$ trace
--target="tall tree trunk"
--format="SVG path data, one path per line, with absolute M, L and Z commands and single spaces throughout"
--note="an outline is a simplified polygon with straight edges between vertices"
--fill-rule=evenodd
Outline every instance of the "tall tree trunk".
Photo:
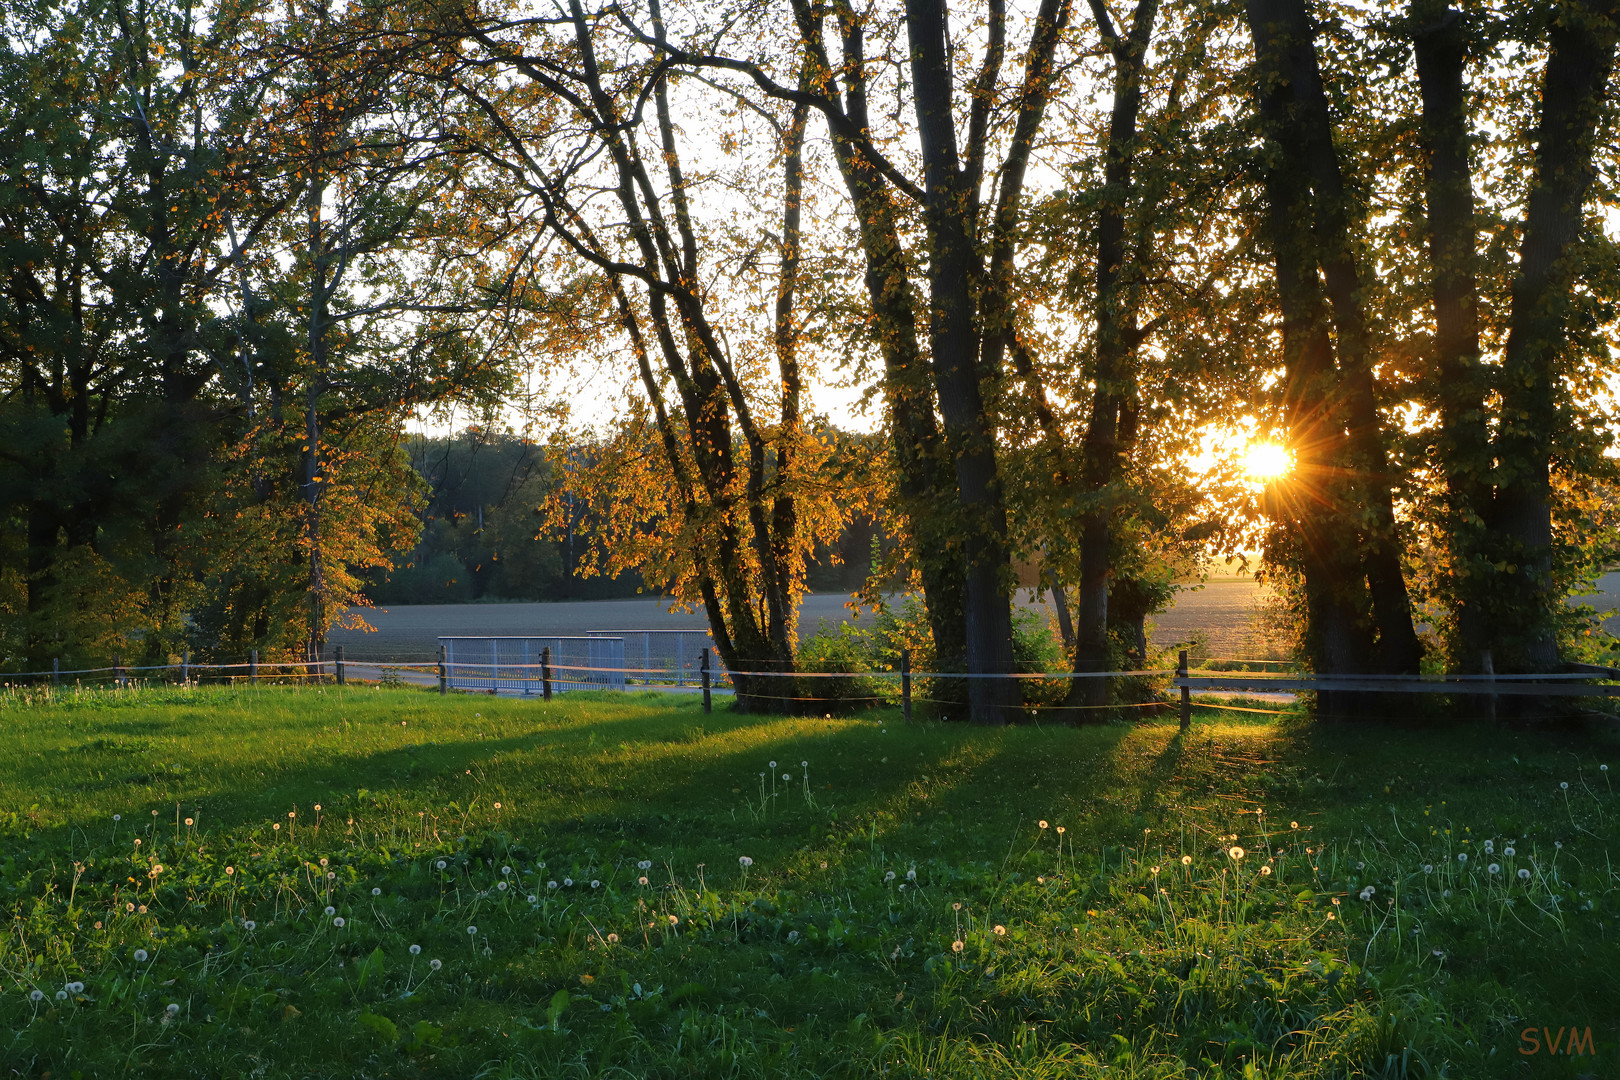
M 912 270 L 900 241 L 893 195 L 877 166 L 846 137 L 833 138 L 834 153 L 856 212 L 865 262 L 864 281 L 873 317 L 873 336 L 884 362 L 883 394 L 890 413 L 890 447 L 898 478 L 899 507 L 909 522 L 939 671 L 962 670 L 966 663 L 964 562 L 958 534 L 951 524 L 951 466 L 934 412 L 934 397 L 920 346 L 916 295 L 910 283 Z M 869 130 L 863 24 L 847 3 L 835 5 L 843 57 L 842 72 L 844 110 L 858 130 Z M 803 0 L 796 0 L 795 9 L 804 43 L 831 83 L 833 68 L 820 44 L 820 20 Z
M 907 29 L 912 51 L 911 67 L 926 190 L 924 212 L 929 250 L 930 341 L 935 382 L 946 442 L 954 468 L 965 561 L 965 624 L 968 673 L 982 675 L 1013 674 L 1012 634 L 1006 513 L 1000 486 L 994 438 L 986 411 L 978 359 L 980 333 L 972 286 L 977 267 L 970 209 L 976 199 L 959 160 L 953 112 L 953 82 L 949 64 L 945 0 L 907 0 Z M 977 723 L 1004 724 L 1022 701 L 1016 682 L 1010 679 L 974 678 L 969 685 L 970 718 Z
M 1462 14 L 1442 3 L 1420 0 L 1411 9 L 1416 26 L 1413 38 L 1422 109 L 1420 132 L 1426 157 L 1426 204 L 1434 313 L 1433 368 L 1438 388 L 1440 423 L 1436 450 L 1446 484 L 1446 529 L 1451 548 L 1455 626 L 1451 652 L 1457 669 L 1477 672 L 1489 630 L 1484 608 L 1490 563 L 1483 550 L 1485 515 L 1489 512 L 1491 456 L 1486 415 L 1487 378 L 1481 358 L 1478 306 L 1475 208 L 1470 165 L 1470 136 L 1464 82 L 1469 38 Z
M 1315 62 L 1313 43 L 1296 0 L 1249 0 L 1248 17 L 1256 48 L 1258 104 L 1267 139 L 1264 177 L 1267 200 L 1267 231 L 1275 262 L 1285 364 L 1284 405 L 1296 468 L 1271 509 L 1288 535 L 1304 578 L 1310 651 L 1316 670 L 1326 674 L 1364 673 L 1374 645 L 1365 622 L 1371 600 L 1356 548 L 1359 537 L 1346 512 L 1354 509 L 1346 479 L 1352 457 L 1347 430 L 1349 413 L 1335 367 L 1328 309 L 1318 271 L 1319 255 L 1310 178 L 1296 107 L 1294 73 Z M 1323 695 L 1321 710 L 1334 713 L 1344 705 Z
M 1258 49 L 1263 41 L 1275 60 L 1280 123 L 1298 167 L 1302 167 L 1313 191 L 1311 220 L 1315 228 L 1319 263 L 1331 312 L 1351 469 L 1370 520 L 1361 537 L 1362 556 L 1376 632 L 1375 659 L 1382 671 L 1416 673 L 1421 655 L 1402 567 L 1400 542 L 1394 515 L 1389 462 L 1379 418 L 1370 334 L 1362 299 L 1364 283 L 1354 255 L 1351 208 L 1335 148 L 1328 104 L 1314 43 L 1314 29 L 1302 0 L 1249 0 L 1249 19 Z
M 1103 196 L 1099 205 L 1095 286 L 1096 357 L 1093 396 L 1084 440 L 1083 495 L 1085 506 L 1080 525 L 1080 577 L 1075 615 L 1074 672 L 1103 672 L 1111 666 L 1108 604 L 1112 559 L 1113 490 L 1121 466 L 1120 425 L 1130 385 L 1134 382 L 1135 351 L 1139 342 L 1127 265 L 1126 222 L 1132 194 L 1132 178 L 1146 54 L 1158 11 L 1158 0 L 1140 0 L 1125 38 L 1118 37 L 1100 0 L 1092 0 L 1100 32 L 1111 43 L 1115 65 L 1113 101 L 1105 156 Z M 1089 707 L 1095 719 L 1109 698 L 1109 679 L 1075 679 L 1069 701 Z
M 305 504 L 305 542 L 307 546 L 309 628 L 306 643 L 306 659 L 312 664 L 320 661 L 325 635 L 325 585 L 320 513 L 322 488 L 320 442 L 321 436 L 320 400 L 326 379 L 328 341 L 325 320 L 327 289 L 322 206 L 325 191 L 318 170 L 310 182 L 308 239 L 310 266 L 310 283 L 306 346 L 309 366 L 306 389 L 304 446 L 302 454 L 302 494 Z
M 1495 581 L 1503 618 L 1497 626 L 1509 663 L 1525 672 L 1548 672 L 1559 664 L 1555 612 L 1560 600 L 1552 575 L 1551 463 L 1559 417 L 1560 356 L 1566 344 L 1576 249 L 1583 224 L 1583 206 L 1595 173 L 1595 139 L 1613 66 L 1620 5 L 1611 0 L 1561 6 L 1551 26 L 1537 137 L 1535 170 L 1525 212 L 1518 268 L 1513 282 L 1509 333 L 1500 381 L 1502 419 L 1496 440 L 1497 486 L 1491 521 L 1505 547 L 1502 556 L 1515 568 Z

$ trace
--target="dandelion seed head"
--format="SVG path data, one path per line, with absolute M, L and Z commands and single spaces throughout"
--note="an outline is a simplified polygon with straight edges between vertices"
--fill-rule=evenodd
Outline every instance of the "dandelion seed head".
M 1376 893 L 1376 889 L 1372 885 L 1368 885 L 1361 890 L 1359 894 L 1360 899 L 1364 901 L 1370 901 Z
M 84 983 L 80 981 L 75 981 L 67 983 L 67 988 L 70 993 L 77 994 L 82 993 L 85 987 Z
M 640 860 L 637 864 L 637 868 L 644 871 L 650 869 L 652 865 L 652 860 Z
M 559 886 L 559 883 L 555 880 L 550 880 L 547 884 L 548 889 L 556 890 Z
M 952 944 L 952 948 L 953 952 L 959 953 L 963 951 L 964 947 L 964 942 L 960 940 L 955 940 Z
M 447 866 L 447 862 L 441 859 L 437 861 L 435 865 L 436 869 L 441 871 L 445 870 Z
M 194 824 L 194 819 L 190 817 L 184 818 L 184 824 L 189 827 Z
M 419 955 L 422 947 L 418 944 L 413 944 L 409 946 L 409 952 L 412 956 Z
M 256 922 L 253 920 L 244 920 L 244 928 L 248 931 L 252 931 L 256 930 Z
M 501 874 L 504 876 L 509 876 L 512 872 L 511 866 L 503 866 L 501 869 Z
M 497 884 L 497 890 L 504 891 L 508 889 L 508 882 L 502 881 Z
M 229 876 L 235 874 L 235 870 L 234 866 L 230 866 L 228 865 L 225 869 L 225 873 Z
M 1000 924 L 996 924 L 993 928 L 993 933 L 997 936 L 1005 936 L 1006 932 L 1006 927 Z
M 57 1001 L 65 1001 L 69 995 L 65 989 L 57 991 L 55 996 Z
M 334 918 L 333 923 L 334 926 L 340 929 L 346 925 L 346 920 L 341 916 Z
M 1458 863 L 1466 863 L 1468 860 L 1468 856 L 1466 852 L 1461 852 L 1456 856 Z
M 1567 791 L 1569 787 L 1569 783 L 1566 781 L 1560 782 L 1560 788 Z
M 618 943 L 619 939 L 617 933 L 609 933 L 607 936 L 608 943 L 613 944 Z
M 373 887 L 370 894 L 374 897 L 377 897 L 381 895 L 382 890 L 378 887 Z
M 1043 820 L 1039 820 L 1038 825 L 1040 829 L 1047 829 L 1049 826 L 1047 820 L 1041 819 Z
M 325 915 L 329 917 L 336 914 L 335 906 L 327 905 L 324 910 Z
M 1235 861 L 1240 861 L 1245 857 L 1246 851 L 1241 847 L 1235 845 L 1228 849 L 1227 854 Z
M 592 889 L 596 889 L 600 887 L 601 883 L 599 880 L 594 879 L 590 882 L 590 886 Z
M 476 936 L 478 932 L 477 927 L 471 925 L 467 927 L 467 932 L 469 936 Z
M 775 770 L 777 767 L 777 763 L 774 759 L 768 763 L 770 770 Z
M 436 958 L 430 960 L 429 966 L 432 971 L 438 971 L 442 966 L 442 961 Z
M 1422 869 L 1425 874 L 1431 874 L 1434 868 L 1432 864 L 1427 864 L 1423 864 Z
M 121 814 L 114 814 L 113 819 L 115 823 L 121 821 Z
M 30 992 L 29 997 L 31 1001 L 37 1003 L 43 999 L 45 995 L 42 991 L 36 988 Z
M 1495 875 L 1499 873 L 1501 869 L 1500 865 L 1494 862 L 1488 865 L 1488 873 Z
M 532 904 L 538 903 L 538 898 L 536 894 L 529 894 L 527 897 L 527 901 Z
M 648 877 L 644 875 L 637 878 L 639 885 L 644 886 L 648 885 L 649 881 Z
M 669 914 L 668 919 L 669 925 L 674 926 L 678 924 L 679 920 L 678 916 L 674 914 Z
M 883 878 L 885 883 L 892 882 L 895 878 L 895 873 L 891 870 L 886 872 Z
M 1516 852 L 1515 848 L 1511 846 L 1506 846 L 1503 851 L 1503 855 L 1507 857 L 1511 857 L 1515 856 Z
M 145 962 L 148 958 L 148 954 L 146 950 L 142 949 L 136 949 L 134 953 L 134 959 L 138 962 Z
M 1269 865 L 1260 867 L 1260 874 L 1263 876 L 1270 876 L 1272 873 L 1272 869 Z
M 1521 881 L 1528 881 L 1531 877 L 1531 873 L 1529 869 L 1525 868 L 1520 868 L 1517 873 L 1518 876 Z
M 738 858 L 739 865 L 746 868 L 753 865 L 753 859 L 750 857 L 745 855 Z
M 1182 865 L 1186 866 L 1190 865 L 1192 861 L 1192 857 L 1189 855 L 1183 855 L 1181 859 Z
M 1290 824 L 1291 829 L 1298 829 L 1300 824 L 1296 821 L 1291 821 Z

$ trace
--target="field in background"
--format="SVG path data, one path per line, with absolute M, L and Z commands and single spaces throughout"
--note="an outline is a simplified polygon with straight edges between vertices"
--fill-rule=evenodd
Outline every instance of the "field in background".
M 28 1076 L 499 1077 L 980 1078 L 1385 1078 L 1609 1075 L 1620 1054 L 1613 928 L 1620 899 L 1620 806 L 1605 768 L 1617 747 L 1554 733 L 1336 728 L 1218 714 L 1181 736 L 1172 724 L 1054 727 L 903 726 L 892 711 L 831 720 L 703 713 L 691 699 L 574 695 L 548 703 L 381 688 L 5 692 L 0 706 L 0 1010 L 0 1069 Z M 1562 1056 L 1524 1057 L 1529 1027 L 1560 1031 Z M 1592 1032 L 1574 1058 L 1564 1032 Z
M 363 612 L 378 632 L 336 631 L 329 637 L 329 647 L 344 645 L 348 657 L 358 660 L 431 659 L 436 653 L 438 635 L 569 635 L 609 629 L 706 629 L 702 613 L 671 614 L 656 598 L 611 601 L 398 606 Z M 1204 587 L 1185 589 L 1171 608 L 1154 619 L 1153 640 L 1157 647 L 1169 648 L 1180 642 L 1199 641 L 1210 656 L 1251 658 L 1264 651 L 1255 637 L 1250 619 L 1264 591 L 1252 578 L 1213 577 Z M 849 598 L 841 594 L 818 594 L 805 597 L 800 616 L 801 633 L 812 633 L 823 619 L 832 625 L 852 617 L 844 605 Z M 1620 609 L 1620 573 L 1610 573 L 1601 582 L 1604 592 L 1587 600 L 1602 611 Z M 1608 618 L 1607 629 L 1620 635 L 1620 614 Z M 1019 603 L 1029 605 L 1030 595 L 1020 592 Z

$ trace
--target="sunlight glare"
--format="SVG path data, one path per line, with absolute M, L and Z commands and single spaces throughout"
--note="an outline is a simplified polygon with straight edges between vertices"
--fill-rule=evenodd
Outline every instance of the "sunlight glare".
M 1291 468 L 1293 463 L 1291 454 L 1284 446 L 1269 442 L 1250 444 L 1245 454 L 1244 463 L 1245 470 L 1252 478 L 1262 481 L 1269 481 L 1285 475 Z

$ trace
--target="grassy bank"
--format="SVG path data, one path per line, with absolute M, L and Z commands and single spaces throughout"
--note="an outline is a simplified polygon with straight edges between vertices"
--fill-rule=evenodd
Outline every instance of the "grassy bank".
M 8 696 L 0 711 L 0 894 L 11 930 L 0 951 L 0 1064 L 32 1076 L 990 1076 L 1231 1077 L 1615 1075 L 1620 1059 L 1613 922 L 1620 890 L 1612 747 L 1546 734 L 1327 728 L 1214 720 L 1179 738 L 1173 725 L 1055 728 L 904 727 L 894 714 L 819 720 L 706 714 L 689 698 L 571 696 L 548 704 L 397 689 L 259 689 Z M 1529 1027 L 1583 1031 L 1577 1054 L 1524 1051 Z

